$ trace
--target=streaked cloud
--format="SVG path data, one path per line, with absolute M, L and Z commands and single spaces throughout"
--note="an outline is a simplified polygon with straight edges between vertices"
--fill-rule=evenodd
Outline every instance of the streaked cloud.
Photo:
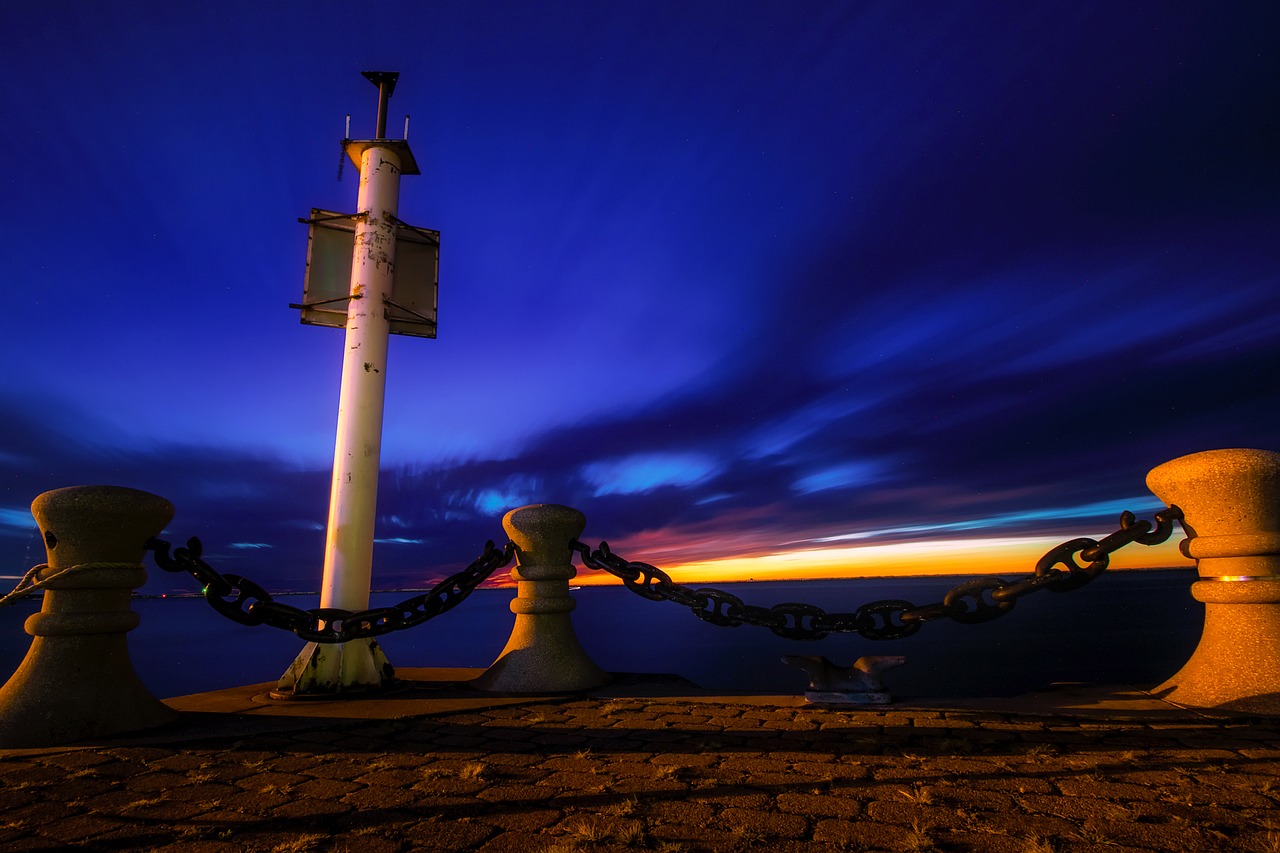
M 595 488 L 595 497 L 610 495 L 644 494 L 663 487 L 687 487 L 697 485 L 711 478 L 719 469 L 719 463 L 706 454 L 693 453 L 650 452 L 590 463 L 582 468 L 581 473 L 584 480 Z
M 38 528 L 30 510 L 26 509 L 0 508 L 0 528 L 16 529 L 25 533 Z
M 793 488 L 802 494 L 839 489 L 864 488 L 883 477 L 882 467 L 874 462 L 858 461 L 856 462 L 845 462 L 806 474 L 794 481 Z
M 926 523 L 873 529 L 849 533 L 818 537 L 808 541 L 816 544 L 848 541 L 886 539 L 906 534 L 914 535 L 972 531 L 994 532 L 1032 522 L 1059 522 L 1069 520 L 1113 516 L 1118 520 L 1121 513 L 1128 510 L 1137 513 L 1159 511 L 1165 505 L 1151 495 L 1138 495 L 1131 498 L 1073 506 L 1047 508 L 1003 513 L 985 517 L 938 523 Z

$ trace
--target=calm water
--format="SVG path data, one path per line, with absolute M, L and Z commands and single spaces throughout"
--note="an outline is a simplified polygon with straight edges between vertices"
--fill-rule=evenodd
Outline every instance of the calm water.
M 907 664 L 888 673 L 884 683 L 896 697 L 996 696 L 1023 693 L 1060 681 L 1141 685 L 1158 683 L 1175 672 L 1195 648 L 1203 621 L 1203 605 L 1190 598 L 1193 568 L 1163 571 L 1110 573 L 1076 592 L 1057 594 L 1044 591 L 1023 599 L 1007 615 L 983 625 L 962 625 L 946 620 L 928 623 L 912 638 L 874 643 L 855 635 L 836 635 L 814 642 L 787 641 L 757 627 L 718 628 L 671 603 L 647 601 L 620 587 L 586 588 L 573 592 L 579 606 L 572 616 L 577 634 L 590 656 L 607 671 L 677 673 L 705 687 L 801 693 L 808 682 L 803 672 L 780 662 L 782 654 L 824 655 L 844 666 L 863 654 L 906 655 Z M 303 645 L 291 634 L 264 627 L 243 627 L 220 616 L 201 599 L 135 599 L 142 625 L 130 634 L 131 657 L 140 676 L 157 696 L 171 696 L 277 679 Z M 508 609 L 513 590 L 479 590 L 459 607 L 423 625 L 379 640 L 394 666 L 484 666 L 491 663 L 503 647 L 515 617 Z M 767 606 L 792 601 L 818 604 L 828 611 L 850 611 L 870 600 L 901 597 L 919 605 L 934 603 L 961 578 L 919 578 L 722 584 L 749 603 Z M 20 662 L 30 642 L 20 625 L 40 604 L 28 600 L 0 610 L 0 670 L 5 678 Z M 291 595 L 280 600 L 304 608 L 316 606 L 315 598 Z M 375 594 L 374 606 L 397 602 L 410 594 Z

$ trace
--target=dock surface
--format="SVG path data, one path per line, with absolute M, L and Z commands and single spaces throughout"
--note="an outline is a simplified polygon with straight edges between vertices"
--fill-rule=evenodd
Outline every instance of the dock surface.
M 1280 851 L 1280 719 L 1200 712 L 1173 706 L 1136 689 L 1077 687 L 1007 699 L 904 702 L 878 707 L 835 708 L 806 705 L 801 697 L 713 695 L 676 678 L 623 676 L 606 688 L 577 696 L 482 695 L 464 685 L 475 670 L 406 670 L 402 687 L 382 695 L 336 701 L 270 700 L 265 684 L 165 700 L 185 714 L 173 726 L 95 743 L 0 752 L 0 849 L 129 851 L 521 851 L 998 851 L 1002 853 Z

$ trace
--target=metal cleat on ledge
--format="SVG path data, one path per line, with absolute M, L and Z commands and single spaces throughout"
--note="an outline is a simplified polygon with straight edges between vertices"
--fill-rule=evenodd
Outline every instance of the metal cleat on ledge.
M 807 702 L 819 704 L 840 705 L 888 704 L 892 702 L 890 694 L 884 689 L 880 675 L 886 670 L 907 663 L 904 656 L 865 656 L 858 658 L 850 667 L 840 667 L 823 656 L 786 655 L 781 658 L 783 662 L 803 669 L 810 676 L 810 683 L 804 695 Z

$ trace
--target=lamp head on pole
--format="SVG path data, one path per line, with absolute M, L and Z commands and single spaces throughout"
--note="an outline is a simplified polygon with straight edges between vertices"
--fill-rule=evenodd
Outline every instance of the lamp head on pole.
M 386 127 L 387 107 L 389 99 L 393 93 L 399 76 L 399 72 L 381 71 L 362 71 L 362 75 L 379 88 L 379 95 L 375 139 L 386 139 Z
M 389 71 L 362 71 L 361 75 L 378 87 L 378 109 L 375 135 L 369 139 L 352 139 L 350 135 L 350 116 L 347 121 L 346 134 L 342 141 L 343 151 L 355 166 L 359 169 L 363 150 L 375 146 L 394 151 L 399 161 L 399 167 L 402 175 L 420 175 L 420 169 L 405 139 L 388 139 L 386 130 L 389 100 L 395 89 L 399 76 L 399 72 Z M 406 137 L 407 135 L 407 115 L 406 117 Z M 342 175 L 339 169 L 339 180 Z

